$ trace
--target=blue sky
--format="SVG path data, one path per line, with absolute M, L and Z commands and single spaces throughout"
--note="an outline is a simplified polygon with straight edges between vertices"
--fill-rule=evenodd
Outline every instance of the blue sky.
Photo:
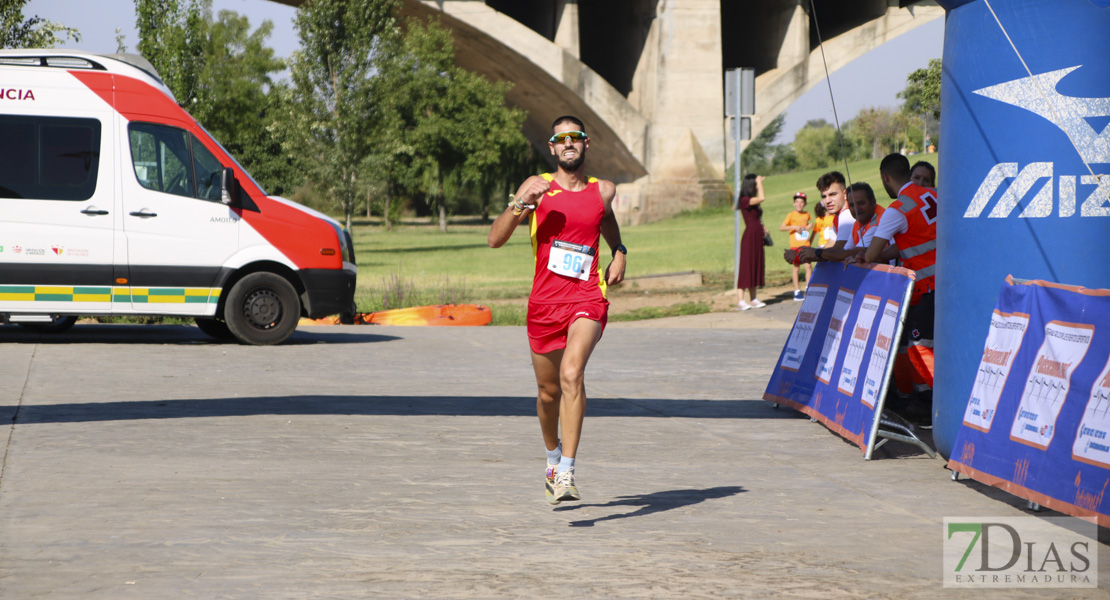
M 897 107 L 900 103 L 895 94 L 906 86 L 906 74 L 926 66 L 930 58 L 940 58 L 943 44 L 943 20 L 939 19 L 911 31 L 866 54 L 832 74 L 831 78 L 837 113 L 842 123 L 868 107 Z M 69 42 L 64 47 L 110 54 L 116 50 L 116 28 L 120 28 L 125 37 L 124 43 L 133 52 L 137 43 L 133 0 L 32 0 L 24 7 L 24 16 L 36 15 L 77 28 L 83 37 L 80 43 Z M 275 24 L 269 43 L 277 55 L 286 57 L 297 48 L 297 41 L 292 22 L 295 9 L 266 0 L 213 0 L 213 11 L 231 10 L 247 16 L 254 27 L 268 18 Z M 827 84 L 823 81 L 797 100 L 788 110 L 786 122 L 780 142 L 792 140 L 795 132 L 809 120 L 822 118 L 833 124 L 833 112 Z

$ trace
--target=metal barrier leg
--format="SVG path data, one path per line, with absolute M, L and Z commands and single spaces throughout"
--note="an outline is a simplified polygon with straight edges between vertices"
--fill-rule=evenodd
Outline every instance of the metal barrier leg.
M 876 436 L 884 439 L 880 442 L 875 444 L 875 449 L 888 439 L 899 441 L 913 445 L 923 450 L 931 458 L 936 458 L 936 452 L 917 436 L 912 425 L 896 414 L 885 410 L 880 417 L 880 426 Z

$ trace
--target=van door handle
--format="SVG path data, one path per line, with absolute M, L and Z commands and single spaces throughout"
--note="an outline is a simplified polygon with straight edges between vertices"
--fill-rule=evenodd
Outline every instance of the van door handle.
M 148 211 L 150 210 L 145 208 L 139 211 L 135 211 L 128 213 L 132 216 L 140 217 L 145 218 L 152 217 L 156 217 L 157 213 Z
M 109 214 L 109 211 L 101 209 L 98 209 L 94 206 L 90 206 L 80 211 L 82 214 L 91 215 L 105 215 Z

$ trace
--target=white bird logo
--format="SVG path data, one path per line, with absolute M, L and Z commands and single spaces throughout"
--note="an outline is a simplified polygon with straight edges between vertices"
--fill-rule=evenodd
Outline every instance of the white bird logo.
M 1034 113 L 1056 125 L 1071 139 L 1084 161 L 1088 163 L 1110 163 L 1110 128 L 1106 125 L 1110 117 L 1110 98 L 1085 98 L 1065 96 L 1056 91 L 1057 84 L 1069 74 L 1083 65 L 1071 67 L 1022 78 L 975 90 L 976 94 L 1015 106 Z M 1101 131 L 1097 131 L 1089 119 L 1101 118 Z

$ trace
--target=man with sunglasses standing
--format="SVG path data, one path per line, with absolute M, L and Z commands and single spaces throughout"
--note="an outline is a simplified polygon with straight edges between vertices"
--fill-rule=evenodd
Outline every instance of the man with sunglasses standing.
M 544 492 L 550 504 L 581 499 L 574 482 L 574 468 L 586 406 L 584 373 L 588 359 L 602 335 L 607 319 L 606 287 L 620 283 L 624 277 L 627 249 L 622 245 L 618 223 L 611 208 L 616 189 L 613 182 L 586 176 L 584 164 L 590 141 L 581 120 L 571 115 L 555 119 L 548 148 L 559 164 L 556 172 L 529 177 L 511 197 L 508 207 L 492 224 L 488 242 L 492 248 L 502 247 L 527 218 L 535 262 L 535 275 L 527 313 L 527 330 L 538 391 L 537 411 L 547 454 Z M 612 251 L 612 262 L 603 270 L 598 244 L 602 235 Z

